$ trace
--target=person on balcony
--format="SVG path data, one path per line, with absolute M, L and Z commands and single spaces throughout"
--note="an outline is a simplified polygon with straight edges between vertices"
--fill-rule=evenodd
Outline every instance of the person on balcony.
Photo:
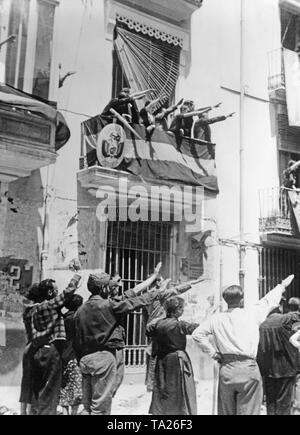
M 190 138 L 192 135 L 193 119 L 195 108 L 194 102 L 190 100 L 185 100 L 180 108 L 180 114 L 176 115 L 173 119 L 169 129 L 170 132 L 174 133 L 178 147 L 180 146 L 183 138 L 186 137 Z
M 212 138 L 210 125 L 213 124 L 224 121 L 229 118 L 234 116 L 235 113 L 232 113 L 226 116 L 220 116 L 212 118 L 208 118 L 208 112 L 203 112 L 205 113 L 200 114 L 198 120 L 195 124 L 193 130 L 193 137 L 198 140 L 207 142 L 208 144 L 210 156 L 214 159 L 215 157 L 215 153 L 214 148 L 212 142 Z M 219 108 L 220 105 L 214 106 Z
M 298 179 L 299 173 L 298 173 L 300 166 L 300 161 L 298 162 L 291 160 L 288 164 L 288 168 L 283 171 L 283 180 L 282 187 L 288 189 L 294 190 L 298 188 Z
M 147 93 L 152 92 L 152 90 L 148 90 L 132 94 L 130 94 L 131 89 L 127 87 L 122 89 L 117 98 L 114 98 L 107 104 L 102 113 L 102 116 L 112 118 L 112 114 L 109 110 L 113 109 L 120 115 L 126 119 L 129 122 L 133 124 L 139 124 L 139 115 L 138 110 L 136 106 L 136 100 L 144 98 Z
M 159 104 L 161 98 L 158 98 L 152 101 L 147 99 L 144 106 L 141 110 L 139 114 L 146 131 L 146 140 L 150 140 L 153 133 L 156 127 L 155 122 L 154 112 L 155 112 L 157 104 Z
M 156 129 L 164 131 L 168 131 L 168 117 L 178 109 L 183 104 L 184 100 L 182 98 L 178 103 L 169 107 L 165 107 L 163 106 L 158 109 L 154 113 L 155 123 Z

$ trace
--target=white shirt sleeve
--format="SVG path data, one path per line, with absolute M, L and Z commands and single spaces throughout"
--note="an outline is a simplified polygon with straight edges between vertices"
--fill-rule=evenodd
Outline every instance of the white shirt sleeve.
M 206 353 L 207 353 L 212 357 L 216 354 L 216 350 L 212 345 L 210 342 L 209 338 L 212 334 L 212 329 L 211 320 L 207 320 L 201 325 L 193 332 L 192 337 L 200 346 L 202 350 Z
M 300 330 L 296 332 L 290 339 L 291 340 L 289 340 L 292 345 L 300 351 Z
M 280 305 L 280 302 L 285 289 L 286 288 L 279 284 L 276 288 L 271 291 L 263 298 L 262 298 L 254 308 L 256 317 L 257 319 L 259 324 L 263 323 L 271 311 Z

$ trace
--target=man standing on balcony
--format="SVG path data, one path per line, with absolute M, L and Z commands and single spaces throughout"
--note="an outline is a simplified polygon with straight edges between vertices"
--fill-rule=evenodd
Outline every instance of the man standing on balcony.
M 112 117 L 111 109 L 114 109 L 117 113 L 125 118 L 127 122 L 134 124 L 139 124 L 139 113 L 136 104 L 136 100 L 144 98 L 151 90 L 143 91 L 134 94 L 130 94 L 131 88 L 123 88 L 119 94 L 117 98 L 113 98 L 107 105 L 102 112 L 102 116 L 108 117 Z
M 208 118 L 208 112 L 201 114 L 195 124 L 193 130 L 194 138 L 203 141 L 208 142 L 209 151 L 213 159 L 214 158 L 215 158 L 214 148 L 211 143 L 212 143 L 212 138 L 210 125 L 216 123 L 221 122 L 226 120 L 230 117 L 233 117 L 234 113 L 232 113 L 226 116 L 220 116 L 212 118 Z
M 263 391 L 261 375 L 256 360 L 259 341 L 259 327 L 271 311 L 279 305 L 283 294 L 295 277 L 290 276 L 268 294 L 256 305 L 252 307 L 243 308 L 244 292 L 240 286 L 234 285 L 226 288 L 223 293 L 223 298 L 228 306 L 228 310 L 214 315 L 195 330 L 192 337 L 199 343 L 204 352 L 209 353 L 213 359 L 217 360 L 220 364 L 218 400 L 218 415 L 260 415 L 263 396 Z M 210 337 L 213 337 L 214 345 L 210 343 Z
M 292 160 L 288 162 L 288 167 L 287 169 L 283 171 L 283 187 L 287 189 L 293 189 L 293 190 L 298 188 L 298 173 L 300 165 L 300 162 L 297 162 L 293 160 Z

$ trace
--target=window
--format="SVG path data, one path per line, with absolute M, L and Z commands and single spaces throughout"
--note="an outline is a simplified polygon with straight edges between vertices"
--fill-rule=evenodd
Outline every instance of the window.
M 48 99 L 49 94 L 51 66 L 52 56 L 53 34 L 55 7 L 54 5 L 41 0 L 37 3 L 38 9 L 38 23 L 37 36 L 36 51 L 34 73 L 33 94 L 43 98 Z
M 156 39 L 153 35 L 151 36 L 131 29 L 123 23 L 117 22 L 114 38 L 114 72 L 113 93 L 116 94 L 121 89 L 124 84 L 130 86 L 134 92 L 136 92 L 151 88 L 156 89 L 155 97 L 164 95 L 172 102 L 179 74 L 181 46 Z
M 16 35 L 16 41 L 6 45 L 6 57 L 5 64 L 6 76 L 5 80 L 7 84 L 45 99 L 49 98 L 52 58 L 54 17 L 55 11 L 55 3 L 44 0 L 11 0 L 10 5 L 7 30 L 7 36 Z
M 297 46 L 300 42 L 300 17 L 289 12 L 281 8 L 281 38 L 283 47 L 292 51 L 296 51 Z
M 129 86 L 121 64 L 117 53 L 115 49 L 113 52 L 113 76 L 112 97 L 116 98 L 122 89 Z
M 6 82 L 10 85 L 23 90 L 24 80 L 25 66 L 27 46 L 28 34 L 29 8 L 29 0 L 12 0 L 9 19 L 8 31 L 8 35 L 17 35 L 17 42 L 7 45 L 6 70 Z

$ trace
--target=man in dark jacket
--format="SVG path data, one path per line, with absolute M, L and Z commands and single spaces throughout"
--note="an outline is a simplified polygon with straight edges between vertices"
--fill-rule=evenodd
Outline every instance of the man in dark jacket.
M 77 358 L 80 362 L 80 366 L 83 376 L 83 403 L 85 410 L 85 415 L 110 415 L 112 403 L 112 399 L 115 389 L 117 369 L 116 352 L 125 347 L 124 337 L 124 328 L 120 322 L 123 316 L 137 309 L 151 304 L 158 296 L 157 291 L 147 293 L 146 295 L 123 298 L 120 300 L 109 298 L 110 292 L 109 284 L 110 278 L 109 274 L 102 273 L 100 274 L 90 275 L 88 282 L 88 289 L 92 295 L 88 301 L 80 308 L 76 314 L 75 319 L 76 337 L 75 335 L 74 346 Z
M 210 154 L 211 154 L 212 158 L 215 158 L 215 154 L 214 149 L 212 142 L 211 130 L 210 125 L 216 123 L 224 121 L 230 117 L 231 117 L 235 114 L 234 113 L 230 114 L 227 116 L 222 116 L 211 118 L 208 117 L 208 113 L 204 113 L 200 115 L 199 114 L 199 118 L 196 122 L 194 126 L 193 132 L 194 138 L 203 141 L 207 142 L 212 145 L 208 145 Z
M 133 124 L 139 124 L 139 113 L 136 104 L 136 100 L 144 98 L 147 93 L 147 91 L 137 93 L 133 94 L 130 94 L 131 88 L 123 88 L 119 94 L 117 98 L 113 98 L 107 105 L 102 112 L 102 116 L 110 117 L 111 119 L 112 115 L 109 109 L 114 109 L 120 115 L 126 118 L 126 120 Z
M 275 313 L 270 315 L 260 328 L 260 340 L 257 360 L 264 382 L 267 410 L 267 415 L 291 415 L 293 392 L 297 374 L 300 370 L 299 351 L 293 347 L 289 340 L 293 333 L 292 327 L 295 323 L 300 321 L 300 315 L 299 310 L 300 304 L 300 300 L 296 298 L 292 298 L 288 304 L 288 314 L 283 314 Z

